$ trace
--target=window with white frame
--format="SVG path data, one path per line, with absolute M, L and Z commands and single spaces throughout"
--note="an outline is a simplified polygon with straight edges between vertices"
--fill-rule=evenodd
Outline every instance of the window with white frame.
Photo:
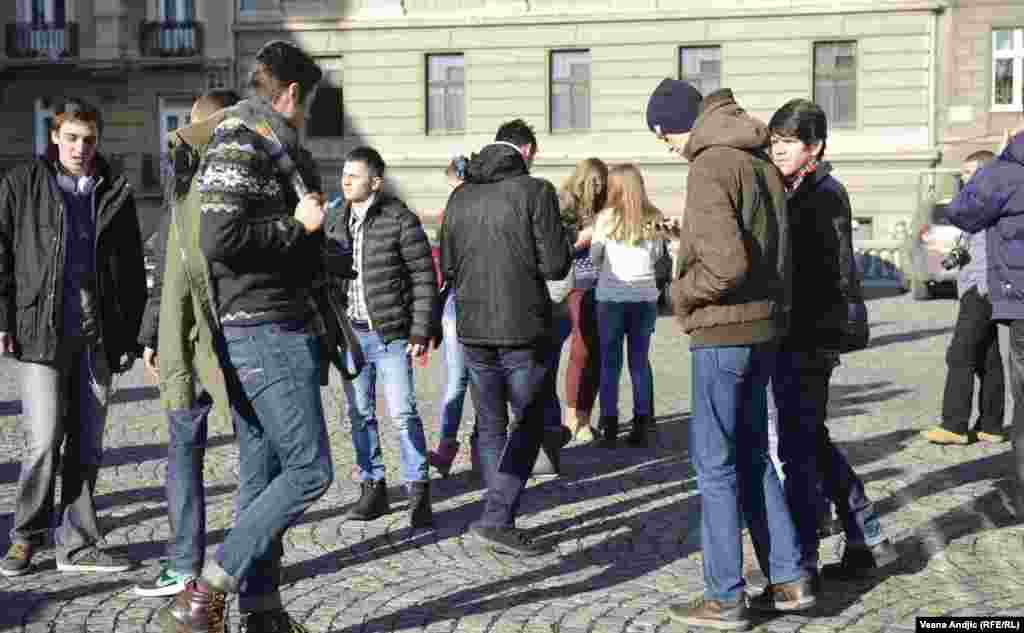
M 17 48 L 36 51 L 48 51 L 54 58 L 67 49 L 66 20 L 66 9 L 65 0 L 18 0 L 16 7 L 16 20 L 18 24 L 15 36 Z
M 450 132 L 462 132 L 465 128 L 465 70 L 463 54 L 429 54 L 427 58 L 427 133 Z
M 196 35 L 194 24 L 196 19 L 195 0 L 160 0 L 160 12 L 159 19 L 163 26 L 160 31 L 160 46 L 162 50 L 196 50 Z
M 857 123 L 857 66 L 856 61 L 857 43 L 852 41 L 846 42 L 820 42 L 814 44 L 814 87 L 813 100 L 821 106 L 827 116 L 830 127 L 839 128 L 855 127 Z
M 1020 112 L 1024 107 L 1022 100 L 1022 90 L 1024 90 L 1024 29 L 1020 28 L 994 29 L 992 35 L 992 110 Z
M 34 151 L 35 155 L 40 156 L 45 155 L 51 142 L 50 133 L 55 113 L 52 103 L 44 99 L 38 99 L 35 101 L 34 114 L 33 133 L 34 141 Z
M 591 70 L 591 55 L 589 50 L 574 50 L 570 51 L 552 51 L 551 56 L 551 131 L 582 131 L 589 130 L 591 126 L 590 84 Z
M 679 78 L 693 85 L 701 94 L 705 96 L 721 88 L 721 46 L 685 46 L 679 48 Z
M 159 104 L 160 140 L 161 153 L 166 151 L 166 145 L 165 140 L 170 132 L 190 124 L 192 101 L 184 98 L 162 97 Z

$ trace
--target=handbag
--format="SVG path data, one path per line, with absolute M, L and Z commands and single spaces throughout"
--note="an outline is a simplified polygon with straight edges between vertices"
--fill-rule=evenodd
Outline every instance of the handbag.
M 866 305 L 862 299 L 847 302 L 846 311 L 846 317 L 842 323 L 839 350 L 841 354 L 860 350 L 867 348 L 870 340 L 870 329 Z

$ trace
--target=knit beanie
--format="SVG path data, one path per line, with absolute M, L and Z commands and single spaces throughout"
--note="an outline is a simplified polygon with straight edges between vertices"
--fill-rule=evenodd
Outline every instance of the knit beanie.
M 660 125 L 662 134 L 679 134 L 691 131 L 696 120 L 701 111 L 702 97 L 699 91 L 686 81 L 665 78 L 656 88 L 649 99 L 646 112 L 648 127 L 655 132 L 655 126 Z

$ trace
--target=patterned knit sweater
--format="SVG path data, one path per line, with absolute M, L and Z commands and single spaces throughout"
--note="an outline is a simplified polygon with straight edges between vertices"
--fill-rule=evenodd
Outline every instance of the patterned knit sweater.
M 243 325 L 294 319 L 305 319 L 309 316 L 312 285 L 318 269 L 322 233 L 307 235 L 301 223 L 292 217 L 298 197 L 278 171 L 264 138 L 257 130 L 270 127 L 297 163 L 304 155 L 297 143 L 297 133 L 264 101 L 255 99 L 245 103 L 251 120 L 235 117 L 228 118 L 219 124 L 205 155 L 199 182 L 201 198 L 201 247 L 208 260 L 220 318 L 223 325 Z M 307 183 L 317 183 L 311 161 L 303 159 L 299 169 Z

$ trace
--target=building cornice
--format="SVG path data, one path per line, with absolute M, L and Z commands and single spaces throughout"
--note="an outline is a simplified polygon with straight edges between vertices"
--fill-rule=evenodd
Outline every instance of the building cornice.
M 232 28 L 237 32 L 277 30 L 299 31 L 439 28 L 551 25 L 597 23 L 669 21 L 711 19 L 766 18 L 825 15 L 891 14 L 908 13 L 941 12 L 949 7 L 949 0 L 908 0 L 900 4 L 886 3 L 880 6 L 877 2 L 848 2 L 840 5 L 751 8 L 722 9 L 711 6 L 684 10 L 617 10 L 598 12 L 591 10 L 546 12 L 533 11 L 516 13 L 476 12 L 463 11 L 439 17 L 365 15 L 345 18 L 281 18 L 268 12 L 237 16 Z

